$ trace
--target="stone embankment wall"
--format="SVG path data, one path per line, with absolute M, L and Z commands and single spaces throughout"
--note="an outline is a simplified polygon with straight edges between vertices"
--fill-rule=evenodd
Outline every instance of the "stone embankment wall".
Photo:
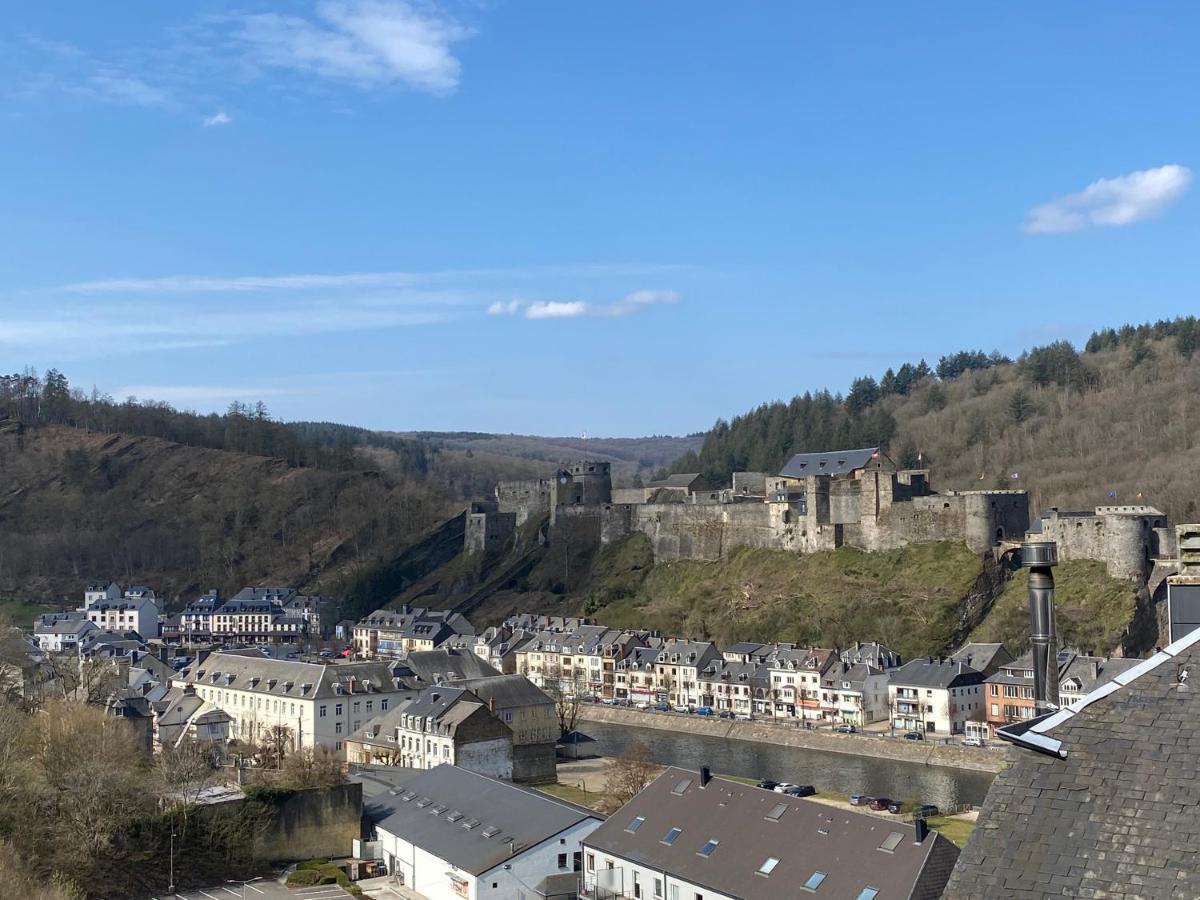
M 936 739 L 911 742 L 888 737 L 863 734 L 844 735 L 824 730 L 807 730 L 791 724 L 778 724 L 761 721 L 733 721 L 710 717 L 678 715 L 599 705 L 582 708 L 580 716 L 583 720 L 696 734 L 712 737 L 754 741 L 792 747 L 989 772 L 1000 772 L 1004 767 L 1005 754 L 997 749 L 962 747 L 939 744 Z
M 297 791 L 279 798 L 274 804 L 268 820 L 257 833 L 253 852 L 254 858 L 276 861 L 290 861 L 343 856 L 350 854 L 353 840 L 362 836 L 362 783 L 351 782 L 332 788 Z

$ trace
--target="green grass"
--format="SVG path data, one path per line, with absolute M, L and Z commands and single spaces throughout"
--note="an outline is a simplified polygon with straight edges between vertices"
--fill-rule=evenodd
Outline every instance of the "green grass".
M 1134 614 L 1137 596 L 1132 584 L 1109 577 L 1102 562 L 1078 560 L 1060 563 L 1055 570 L 1055 600 L 1057 629 L 1066 645 L 1107 655 L 1120 646 L 1122 637 Z M 971 633 L 970 640 L 1002 643 L 1017 656 L 1029 647 L 1028 576 L 1024 569 L 1014 574 L 982 624 Z
M 789 552 L 744 548 L 717 562 L 682 560 L 643 569 L 627 564 L 642 551 L 635 545 L 628 549 L 612 548 L 611 566 L 599 559 L 595 570 L 610 582 L 618 570 L 626 575 L 620 592 L 595 591 L 590 597 L 589 612 L 612 628 L 656 628 L 671 634 L 708 637 L 722 644 L 745 640 L 783 641 L 845 647 L 857 640 L 879 640 L 908 657 L 947 649 L 959 621 L 960 605 L 981 572 L 981 561 L 962 544 L 943 542 L 915 545 L 893 551 L 866 553 L 849 548 L 804 555 Z
M 0 598 L 0 621 L 6 620 L 21 628 L 28 629 L 32 627 L 37 616 L 43 613 L 57 611 L 60 607 L 55 605 L 8 598 Z
M 576 786 L 560 783 L 537 786 L 538 790 L 571 803 L 593 809 L 601 809 L 608 798 L 607 793 L 595 791 L 585 791 Z
M 940 817 L 929 817 L 926 821 L 930 828 L 940 833 L 961 848 L 965 845 L 975 826 L 974 822 L 959 818 Z

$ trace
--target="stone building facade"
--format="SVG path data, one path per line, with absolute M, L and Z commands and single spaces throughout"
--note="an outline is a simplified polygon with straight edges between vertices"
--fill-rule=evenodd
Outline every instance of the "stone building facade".
M 1031 526 L 1030 531 L 1057 543 L 1059 560 L 1091 559 L 1104 561 L 1111 577 L 1142 582 L 1147 580 L 1157 559 L 1173 559 L 1179 553 L 1175 531 L 1169 527 L 1166 515 L 1154 507 L 1143 505 L 1097 506 L 1093 511 L 1067 512 L 1052 508 L 1043 513 Z

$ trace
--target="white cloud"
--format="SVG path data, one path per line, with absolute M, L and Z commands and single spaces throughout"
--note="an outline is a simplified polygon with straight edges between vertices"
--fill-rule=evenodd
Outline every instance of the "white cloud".
M 399 83 L 435 93 L 447 93 L 457 88 L 462 67 L 450 47 L 469 36 L 470 31 L 432 8 L 398 0 L 326 0 L 316 5 L 316 19 L 275 13 L 244 15 L 237 37 L 248 48 L 250 60 L 256 64 L 310 72 L 326 78 L 347 81 L 369 88 Z
M 79 92 L 113 104 L 147 107 L 161 107 L 168 105 L 169 97 L 165 92 L 136 77 L 115 68 L 106 67 L 92 74 Z
M 600 304 L 582 300 L 564 301 L 526 301 L 516 300 L 492 303 L 488 310 L 490 315 L 520 315 L 530 320 L 587 317 L 620 317 L 636 313 L 651 305 L 676 303 L 679 299 L 678 292 L 666 290 L 640 290 L 629 294 L 614 303 Z
M 232 119 L 228 114 L 223 111 L 218 111 L 217 113 L 203 118 L 202 122 L 205 127 L 221 126 L 232 124 Z
M 1111 179 L 1103 178 L 1093 182 L 1082 191 L 1062 197 L 1036 207 L 1030 211 L 1025 226 L 1026 232 L 1034 234 L 1066 233 L 1093 227 L 1128 225 L 1156 215 L 1187 191 L 1192 179 L 1192 172 L 1186 167 L 1172 164 L 1134 172 Z

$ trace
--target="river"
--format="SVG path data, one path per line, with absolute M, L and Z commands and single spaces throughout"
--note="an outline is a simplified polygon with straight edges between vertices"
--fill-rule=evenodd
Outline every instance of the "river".
M 815 785 L 818 789 L 848 794 L 864 794 L 933 803 L 945 808 L 964 804 L 981 805 L 994 774 L 876 758 L 685 733 L 593 722 L 580 723 L 583 730 L 598 742 L 587 749 L 607 757 L 621 756 L 635 740 L 646 744 L 655 763 L 695 770 L 706 764 L 715 773 Z

